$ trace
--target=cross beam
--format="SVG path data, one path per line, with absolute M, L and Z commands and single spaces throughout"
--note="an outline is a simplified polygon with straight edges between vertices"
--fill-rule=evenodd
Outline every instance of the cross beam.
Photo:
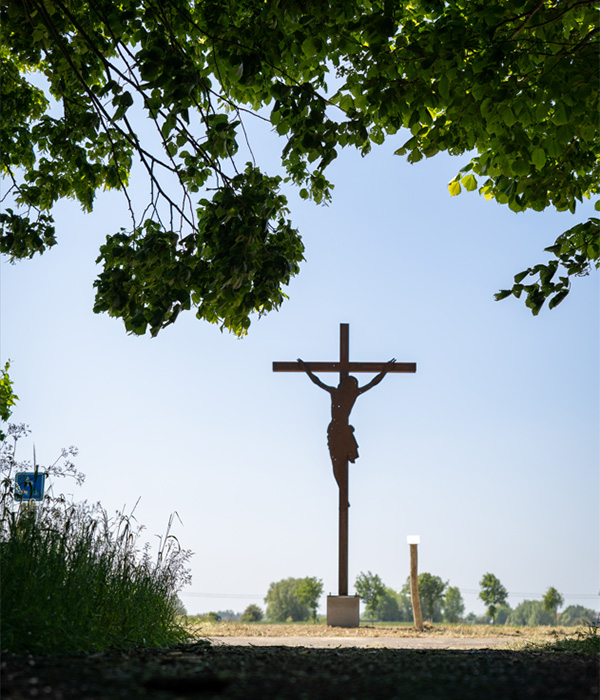
M 348 377 L 349 373 L 380 373 L 385 369 L 387 373 L 416 373 L 416 363 L 407 363 L 349 362 L 349 324 L 343 322 L 340 326 L 340 357 L 339 362 L 279 362 L 273 362 L 273 372 L 305 372 L 307 368 L 312 372 L 339 373 L 340 384 Z M 348 461 L 346 460 L 342 478 L 339 483 L 340 488 L 339 499 L 339 596 L 348 596 Z
M 363 373 L 379 373 L 386 367 L 388 373 L 416 373 L 416 363 L 406 362 L 397 362 L 390 366 L 386 363 L 376 362 L 349 362 L 349 324 L 343 322 L 340 326 L 340 362 L 305 362 L 303 366 L 296 362 L 273 362 L 273 372 L 304 372 L 306 367 L 313 372 L 334 373 L 340 373 L 340 379 L 352 372 Z
M 390 366 L 386 363 L 370 362 L 305 362 L 301 365 L 297 362 L 273 362 L 273 372 L 304 372 L 307 366 L 312 372 L 333 373 L 378 373 L 386 367 L 388 373 L 400 372 L 405 373 L 416 373 L 416 363 L 401 363 L 397 362 Z

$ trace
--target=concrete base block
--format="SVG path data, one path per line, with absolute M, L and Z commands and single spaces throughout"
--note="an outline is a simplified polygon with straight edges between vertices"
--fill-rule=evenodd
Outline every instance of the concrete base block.
M 335 627 L 347 627 L 345 628 L 359 627 L 359 596 L 327 596 L 327 625 Z

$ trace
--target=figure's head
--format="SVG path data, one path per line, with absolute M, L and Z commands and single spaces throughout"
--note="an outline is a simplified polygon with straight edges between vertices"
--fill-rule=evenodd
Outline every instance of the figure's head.
M 340 386 L 344 386 L 349 388 L 350 389 L 357 389 L 359 384 L 357 378 L 353 376 L 346 376 L 348 377 L 344 378 L 340 384 Z

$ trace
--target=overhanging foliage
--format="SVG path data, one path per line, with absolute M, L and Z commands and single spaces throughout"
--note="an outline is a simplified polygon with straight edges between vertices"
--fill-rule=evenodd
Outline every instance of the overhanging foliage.
M 99 189 L 120 189 L 130 202 L 131 224 L 109 237 L 101 250 L 95 309 L 123 318 L 128 332 L 155 334 L 193 306 L 198 316 L 244 335 L 252 315 L 278 308 L 284 297 L 282 288 L 298 270 L 304 250 L 298 233 L 291 225 L 278 178 L 262 174 L 255 163 L 237 167 L 234 161 L 247 113 L 260 111 L 286 141 L 281 156 L 288 179 L 300 188 L 300 196 L 322 202 L 332 195 L 325 171 L 341 147 L 354 146 L 363 153 L 403 129 L 409 137 L 397 152 L 413 163 L 441 152 L 467 156 L 465 166 L 449 186 L 450 194 L 472 189 L 516 211 L 554 209 L 575 212 L 577 203 L 598 193 L 598 30 L 595 1 L 414 0 L 410 3 L 362 0 L 231 0 L 227 3 L 205 0 L 9 0 L 1 8 L 2 107 L 0 120 L 2 166 L 14 204 L 1 213 L 0 250 L 15 259 L 30 257 L 57 243 L 51 211 L 61 198 L 74 198 L 89 212 Z M 514 286 L 496 297 L 525 294 L 529 308 L 536 314 L 547 299 L 556 306 L 569 291 L 571 278 L 600 264 L 599 219 L 592 218 L 563 233 L 549 250 L 555 258 L 518 274 Z M 148 206 L 137 212 L 128 194 L 129 175 L 136 159 L 145 167 L 150 183 Z M 156 129 L 156 139 L 144 138 L 135 121 L 140 112 Z M 178 194 L 164 184 L 170 177 L 178 181 Z

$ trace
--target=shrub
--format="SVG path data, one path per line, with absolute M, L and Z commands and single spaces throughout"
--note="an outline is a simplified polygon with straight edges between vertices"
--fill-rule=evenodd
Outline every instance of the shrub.
M 567 626 L 588 625 L 597 624 L 599 616 L 592 610 L 580 605 L 570 605 L 558 616 L 558 624 Z
M 39 503 L 15 501 L 12 492 L 15 471 L 32 471 L 29 463 L 16 463 L 14 455 L 17 441 L 27 433 L 25 426 L 9 426 L 7 436 L 0 446 L 0 467 L 2 478 L 0 489 L 0 604 L 2 612 L 2 650 L 16 653 L 45 653 L 96 650 L 116 647 L 165 645 L 185 640 L 187 633 L 177 622 L 179 606 L 177 592 L 189 579 L 186 563 L 191 553 L 182 550 L 173 536 L 169 534 L 172 518 L 155 561 L 151 560 L 148 544 L 140 554 L 137 544 L 141 528 L 132 526 L 132 518 L 119 513 L 112 517 L 98 504 L 72 503 L 63 496 L 53 497 L 47 496 Z M 76 471 L 70 459 L 77 451 L 70 447 L 46 472 L 51 477 L 72 476 L 80 483 L 84 476 Z
M 246 608 L 241 617 L 241 622 L 245 623 L 258 622 L 262 620 L 264 616 L 262 609 L 258 605 L 252 604 Z

